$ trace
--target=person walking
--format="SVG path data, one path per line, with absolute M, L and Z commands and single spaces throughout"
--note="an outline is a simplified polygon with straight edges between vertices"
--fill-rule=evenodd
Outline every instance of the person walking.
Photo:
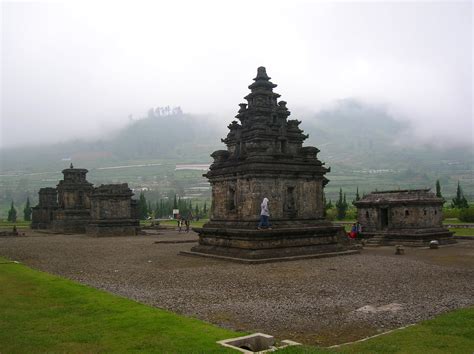
M 260 221 L 258 225 L 257 229 L 260 230 L 263 228 L 266 228 L 271 229 L 269 221 L 269 215 L 270 217 L 268 202 L 269 204 L 269 199 L 265 197 L 262 202 L 261 205 Z

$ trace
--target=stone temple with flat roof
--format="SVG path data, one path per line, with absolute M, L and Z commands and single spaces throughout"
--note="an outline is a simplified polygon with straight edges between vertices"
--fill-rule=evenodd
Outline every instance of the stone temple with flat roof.
M 441 244 L 454 243 L 453 233 L 443 226 L 443 214 L 442 207 L 445 201 L 438 197 L 428 189 L 420 189 L 416 190 L 398 190 L 373 192 L 365 196 L 360 200 L 354 203 L 358 211 L 358 220 L 362 226 L 362 235 L 369 238 L 368 245 L 395 245 L 402 244 L 408 246 L 427 246 L 431 240 L 436 240 Z
M 214 160 L 205 176 L 209 179 L 212 189 L 212 201 L 210 221 L 201 228 L 194 229 L 199 233 L 199 244 L 186 254 L 215 257 L 241 261 L 256 262 L 316 256 L 353 253 L 343 228 L 335 226 L 324 219 L 323 188 L 329 182 L 325 175 L 329 170 L 317 157 L 319 150 L 315 147 L 302 145 L 307 137 L 299 127 L 301 121 L 288 119 L 290 114 L 285 101 L 278 101 L 280 95 L 272 91 L 277 86 L 271 82 L 264 67 L 259 67 L 254 82 L 248 87 L 251 91 L 245 98 L 249 103 L 241 103 L 236 119 L 230 123 L 228 136 L 221 141 L 227 145 L 227 150 L 218 150 L 211 154 Z M 260 213 L 260 205 L 264 197 L 269 199 L 271 230 L 257 230 Z

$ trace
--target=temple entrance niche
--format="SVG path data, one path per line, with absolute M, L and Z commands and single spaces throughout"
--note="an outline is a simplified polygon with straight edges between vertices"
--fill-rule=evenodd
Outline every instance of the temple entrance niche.
M 250 92 L 245 98 L 248 103 L 241 103 L 235 119 L 228 125 L 229 133 L 222 141 L 226 146 L 227 150 L 217 150 L 210 155 L 215 159 L 209 170 L 204 176 L 208 178 L 212 187 L 212 204 L 210 214 L 210 221 L 201 228 L 195 229 L 199 234 L 199 245 L 184 254 L 202 255 L 238 260 L 257 261 L 334 253 L 341 254 L 350 253 L 347 238 L 342 227 L 337 227 L 324 219 L 323 190 L 328 181 L 324 175 L 330 171 L 317 157 L 319 150 L 315 147 L 302 145 L 307 136 L 299 127 L 301 121 L 289 119 L 290 114 L 285 101 L 278 101 L 280 95 L 272 91 L 277 85 L 273 84 L 264 67 L 259 67 L 254 82 L 249 86 Z M 269 199 L 271 230 L 257 230 L 260 213 L 260 205 L 265 197 Z
M 380 208 L 380 218 L 381 228 L 383 229 L 387 229 L 389 224 L 389 217 L 388 208 L 384 207 L 385 208 Z

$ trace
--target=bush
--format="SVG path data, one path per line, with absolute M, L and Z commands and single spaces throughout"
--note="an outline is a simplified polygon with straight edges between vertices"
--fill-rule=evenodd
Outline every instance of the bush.
M 357 209 L 355 208 L 349 208 L 344 219 L 347 220 L 357 220 Z
M 459 215 L 459 220 L 465 222 L 474 222 L 474 208 L 473 206 L 469 206 L 469 208 L 464 208 L 460 210 Z
M 330 221 L 334 221 L 335 220 L 337 215 L 337 211 L 336 208 L 331 208 L 326 211 L 326 219 Z
M 444 219 L 451 218 L 459 218 L 460 212 L 460 210 L 456 208 L 443 208 L 443 217 Z

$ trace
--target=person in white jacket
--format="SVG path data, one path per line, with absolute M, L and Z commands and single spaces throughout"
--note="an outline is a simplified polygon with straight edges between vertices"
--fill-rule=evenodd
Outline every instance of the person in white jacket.
M 269 216 L 270 216 L 268 204 L 269 203 L 269 199 L 265 197 L 262 202 L 261 205 L 260 221 L 257 228 L 260 230 L 263 228 L 266 228 L 271 229 L 269 221 Z

